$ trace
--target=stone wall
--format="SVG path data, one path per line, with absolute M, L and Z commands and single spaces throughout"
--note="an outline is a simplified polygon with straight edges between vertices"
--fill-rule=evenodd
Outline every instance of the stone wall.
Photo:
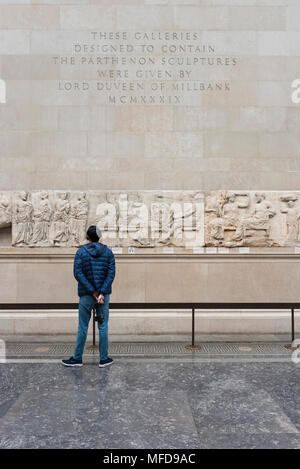
M 30 190 L 37 189 L 110 190 L 165 189 L 208 190 L 226 189 L 237 190 L 299 190 L 299 147 L 299 105 L 292 102 L 292 82 L 299 77 L 300 6 L 297 0 L 73 0 L 62 4 L 58 1 L 2 0 L 0 4 L 0 77 L 6 84 L 6 104 L 0 103 L 0 183 L 2 189 Z M 110 91 L 103 91 L 102 86 L 126 82 L 140 83 L 145 88 L 135 91 L 114 91 L 116 103 L 109 101 Z M 97 65 L 96 57 L 117 57 L 120 62 Z M 164 102 L 157 101 L 162 92 L 148 90 L 153 82 L 156 87 L 162 82 Z M 146 96 L 146 102 L 130 103 L 130 96 Z M 144 65 L 127 62 L 133 57 L 147 61 Z M 103 45 L 116 47 L 117 52 L 103 52 Z M 112 71 L 112 78 L 99 75 L 99 70 Z M 184 86 L 181 92 L 169 90 L 172 84 Z M 154 52 L 143 52 L 141 45 L 154 46 Z M 116 34 L 111 38 L 101 39 L 98 33 Z M 91 46 L 101 45 L 100 53 L 91 51 Z M 176 61 L 165 67 L 162 58 Z M 177 52 L 179 46 L 191 48 L 184 52 Z M 115 37 L 120 32 L 126 32 L 125 39 Z M 175 33 L 183 33 L 183 38 L 173 39 Z M 179 56 L 183 59 L 183 65 L 175 63 Z M 120 101 L 120 96 L 126 96 L 125 104 Z M 156 99 L 154 103 L 149 100 L 152 93 Z M 200 60 L 193 65 L 189 64 L 195 58 Z M 177 94 L 180 99 L 179 103 L 173 99 Z M 131 53 L 129 46 L 136 48 Z
M 0 293 L 3 302 L 51 301 L 53 293 L 62 301 L 76 300 L 76 294 L 71 265 L 75 246 L 82 244 L 87 224 L 108 225 L 105 242 L 115 249 L 122 247 L 124 253 L 117 256 L 118 273 L 113 298 L 134 301 L 182 299 L 216 301 L 236 300 L 297 301 L 299 280 L 300 142 L 299 131 L 300 6 L 298 0 L 67 0 L 0 0 Z M 286 331 L 289 319 L 264 312 L 264 324 L 253 315 L 247 323 L 237 311 L 233 319 L 203 319 L 201 332 Z M 112 324 L 116 331 L 144 333 L 150 330 L 154 333 L 184 331 L 188 320 L 172 311 L 174 322 L 162 313 L 153 320 L 124 314 Z M 2 332 L 73 332 L 77 325 L 59 312 L 44 321 L 36 314 L 23 321 L 0 314 Z M 149 220 L 142 226 L 148 228 L 148 235 L 136 229 L 146 206 L 148 213 L 158 201 L 163 203 L 163 217 L 153 219 L 159 238 L 152 236 Z M 116 235 L 124 229 L 118 197 L 128 194 L 129 218 L 125 239 Z M 172 203 L 194 203 L 183 215 L 167 208 Z M 185 221 L 189 244 L 176 234 Z M 101 210 L 103 202 L 115 208 L 115 215 Z M 165 230 L 163 220 L 172 230 Z
M 130 254 L 116 255 L 116 279 L 113 285 L 112 302 L 189 302 L 193 301 L 214 302 L 299 302 L 299 254 L 286 254 L 278 252 L 261 254 L 179 254 L 175 256 L 171 254 Z M 0 271 L 1 301 L 10 303 L 61 302 L 77 302 L 76 282 L 72 271 L 75 249 L 67 248 L 41 248 L 37 249 L 23 248 L 1 248 L 0 253 Z M 286 310 L 240 311 L 235 310 L 216 311 L 197 311 L 196 324 L 196 333 L 228 333 L 259 334 L 268 333 L 277 334 L 290 332 L 290 312 Z M 110 314 L 110 332 L 121 340 L 126 336 L 153 335 L 191 335 L 191 311 L 174 310 L 118 311 L 112 310 Z M 77 313 L 68 311 L 0 311 L 0 330 L 2 334 L 75 334 L 77 329 Z M 300 331 L 299 313 L 296 313 L 296 330 Z

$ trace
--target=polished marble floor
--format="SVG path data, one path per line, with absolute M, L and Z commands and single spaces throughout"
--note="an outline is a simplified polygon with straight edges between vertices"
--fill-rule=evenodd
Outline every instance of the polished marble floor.
M 259 357 L 249 354 L 248 360 L 244 353 L 240 360 L 238 356 L 202 357 L 193 353 L 183 356 L 116 356 L 113 366 L 100 370 L 97 365 L 97 357 L 87 357 L 85 365 L 79 369 L 70 369 L 60 366 L 57 357 L 43 361 L 36 358 L 32 363 L 13 360 L 0 364 L 0 448 L 243 448 L 300 448 L 300 364 L 293 364 L 287 354 Z

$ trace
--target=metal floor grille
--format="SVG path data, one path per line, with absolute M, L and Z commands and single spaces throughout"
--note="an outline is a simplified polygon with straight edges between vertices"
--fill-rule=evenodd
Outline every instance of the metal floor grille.
M 156 355 L 195 355 L 199 356 L 216 355 L 237 355 L 241 356 L 254 355 L 289 355 L 291 352 L 284 347 L 284 343 L 232 343 L 208 342 L 199 344 L 202 348 L 192 351 L 184 347 L 187 343 L 168 342 L 170 343 L 134 343 L 114 342 L 109 345 L 109 353 L 112 355 L 128 356 L 129 355 L 147 356 Z M 6 357 L 52 357 L 71 356 L 74 349 L 74 343 L 11 343 L 6 343 Z M 88 348 L 90 344 L 88 343 L 85 349 L 84 355 L 89 356 L 99 352 L 96 350 L 92 350 Z

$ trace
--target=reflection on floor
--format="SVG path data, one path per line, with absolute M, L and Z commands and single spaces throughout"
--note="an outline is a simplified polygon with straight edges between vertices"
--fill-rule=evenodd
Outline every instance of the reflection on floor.
M 11 357 L 4 363 L 0 364 L 0 448 L 248 448 L 300 448 L 300 364 L 293 363 L 289 354 L 269 348 L 258 354 L 250 344 L 239 344 L 241 354 L 218 351 L 213 354 L 190 353 L 183 355 L 115 355 L 115 364 L 105 369 L 99 369 L 97 354 L 86 356 L 84 368 L 70 369 L 61 366 L 57 355 L 47 357 L 48 345 L 35 344 L 39 349 L 31 356 L 16 357 L 9 348 Z

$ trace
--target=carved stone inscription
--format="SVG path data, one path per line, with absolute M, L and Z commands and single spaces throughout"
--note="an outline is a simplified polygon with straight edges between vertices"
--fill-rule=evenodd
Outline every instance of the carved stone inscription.
M 92 98 L 105 105 L 153 105 L 157 106 L 201 104 L 204 96 L 229 94 L 235 85 L 231 78 L 232 70 L 239 67 L 239 57 L 232 54 L 229 49 L 226 57 L 218 45 L 204 41 L 203 34 L 198 31 L 150 31 L 126 31 L 89 31 L 83 32 L 81 42 L 77 37 L 75 43 L 70 43 L 71 56 L 64 53 L 52 57 L 53 63 L 59 66 L 65 79 L 58 80 L 56 87 L 58 92 L 66 96 L 79 93 L 81 97 L 88 92 Z M 220 68 L 222 71 L 222 78 L 218 80 Z

